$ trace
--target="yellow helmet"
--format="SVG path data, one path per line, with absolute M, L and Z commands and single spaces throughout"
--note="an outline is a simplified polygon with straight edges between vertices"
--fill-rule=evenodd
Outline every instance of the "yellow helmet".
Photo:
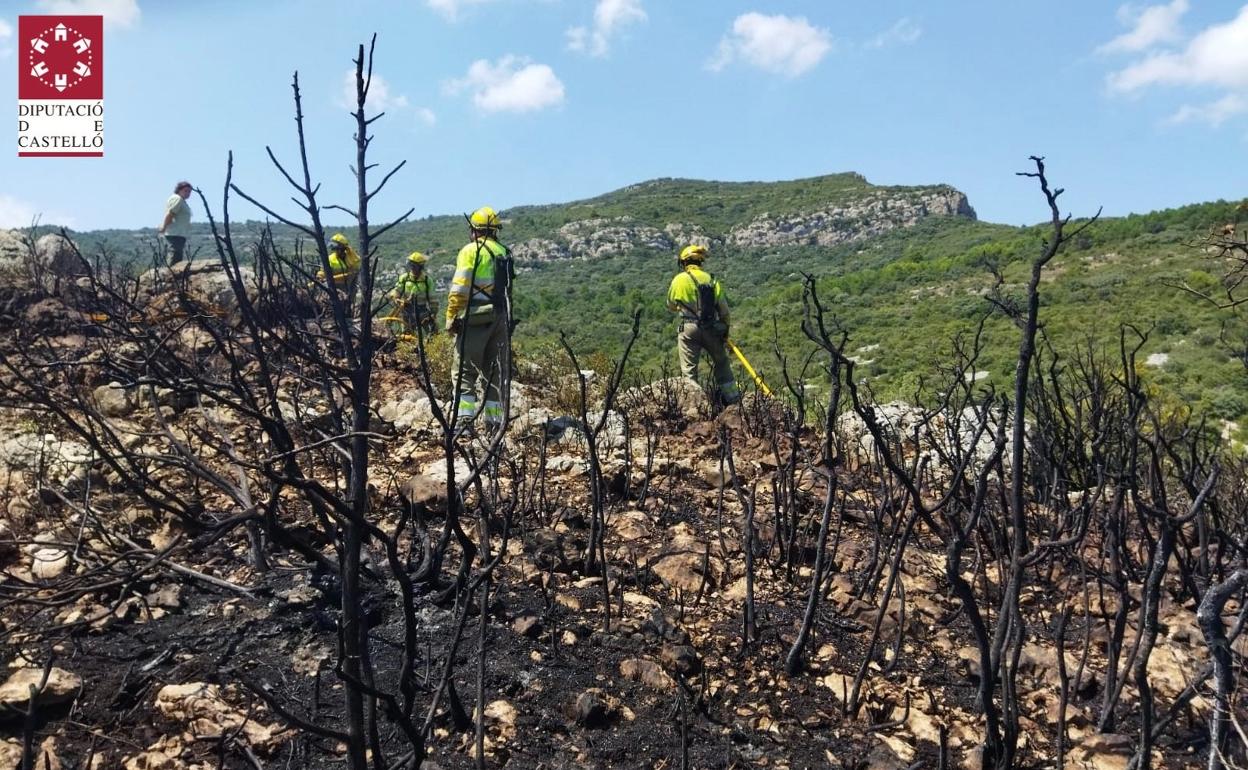
M 428 260 L 426 256 L 420 252 L 414 250 L 407 258 L 407 260 L 410 264 L 424 266 Z
M 344 234 L 340 233 L 336 233 L 330 238 L 331 242 L 336 244 L 340 244 L 344 246 L 348 246 L 349 244 L 348 240 Z
M 473 213 L 470 218 L 470 223 L 473 228 L 479 230 L 498 230 L 501 226 L 498 214 L 490 207 L 486 206 L 480 208 Z
M 679 260 L 681 263 L 690 262 L 702 263 L 708 255 L 708 251 L 705 246 L 698 244 L 694 244 L 685 247 L 680 253 Z

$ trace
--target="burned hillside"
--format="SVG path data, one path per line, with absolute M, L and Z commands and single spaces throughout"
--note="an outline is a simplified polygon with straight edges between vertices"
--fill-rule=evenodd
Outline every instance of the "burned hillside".
M 297 247 L 231 233 L 228 206 L 247 194 L 227 180 L 211 257 L 140 272 L 63 240 L 56 264 L 32 240 L 23 245 L 5 307 L 0 362 L 5 512 L 0 542 L 4 757 L 12 766 L 78 768 L 750 767 L 831 768 L 1218 767 L 1243 764 L 1241 674 L 1245 609 L 1245 465 L 1200 418 L 1156 396 L 1136 358 L 1147 332 L 1124 327 L 1116 350 L 1069 345 L 1044 334 L 1040 297 L 1044 268 L 1085 225 L 1067 226 L 1038 157 L 1030 170 L 1052 211 L 1052 232 L 1035 249 L 1028 283 L 1012 295 L 998 284 L 975 323 L 951 340 L 923 341 L 949 350 L 912 403 L 876 403 L 847 352 L 848 338 L 808 276 L 801 291 L 805 356 L 778 360 L 766 394 L 720 409 L 698 383 L 639 368 L 571 345 L 527 351 L 506 305 L 503 423 L 494 431 L 460 432 L 448 335 L 391 335 L 381 328 L 373 244 L 391 225 L 370 224 L 368 175 L 367 52 L 356 59 L 359 284 L 334 283 L 317 189 L 301 151 L 302 174 L 284 173 L 307 215 Z M 1012 389 L 1000 393 L 975 377 L 988 313 L 1017 323 L 1018 363 Z M 636 340 L 638 315 L 613 333 Z

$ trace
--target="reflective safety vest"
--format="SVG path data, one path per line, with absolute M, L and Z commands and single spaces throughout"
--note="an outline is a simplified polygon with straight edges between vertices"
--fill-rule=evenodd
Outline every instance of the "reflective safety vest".
M 719 310 L 725 303 L 722 286 L 713 276 L 696 265 L 687 265 L 685 270 L 674 277 L 669 288 L 667 305 L 670 311 L 679 313 L 686 321 L 697 322 L 703 317 L 699 286 L 712 287 L 715 306 L 713 311 L 718 320 L 727 321 L 726 315 Z
M 507 248 L 492 238 L 479 238 L 461 248 L 457 257 L 456 268 L 449 290 L 446 315 L 448 320 L 469 315 L 493 314 L 494 291 L 497 260 L 504 258 L 508 255 Z
M 331 249 L 328 256 L 328 260 L 334 282 L 338 285 L 345 285 L 359 272 L 361 265 L 361 260 L 358 254 L 351 246 L 347 245 L 341 254 Z M 323 278 L 323 271 L 318 271 L 318 277 Z
M 431 304 L 431 298 L 432 282 L 427 273 L 423 274 L 418 278 L 413 276 L 409 273 L 404 273 L 397 281 L 391 293 L 398 299 L 419 306 L 427 306 Z

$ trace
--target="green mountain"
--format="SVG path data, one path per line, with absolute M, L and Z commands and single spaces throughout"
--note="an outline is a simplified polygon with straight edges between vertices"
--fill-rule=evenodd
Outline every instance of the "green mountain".
M 988 292 L 1000 271 L 1006 295 L 1020 293 L 1029 260 L 1040 250 L 1048 225 L 1021 228 L 978 221 L 965 195 L 948 186 L 885 187 L 870 184 L 859 174 L 848 173 L 782 182 L 727 183 L 665 178 L 644 182 L 594 198 L 563 204 L 517 207 L 503 212 L 504 238 L 517 256 L 518 354 L 540 358 L 559 357 L 558 338 L 564 332 L 578 353 L 615 355 L 623 348 L 633 308 L 642 309 L 642 330 L 633 359 L 644 377 L 674 366 L 674 326 L 663 304 L 678 250 L 692 241 L 710 245 L 709 269 L 724 282 L 733 310 L 733 337 L 773 383 L 779 381 L 780 356 L 787 357 L 796 376 L 806 346 L 800 332 L 802 273 L 819 276 L 822 298 L 849 333 L 860 371 L 881 398 L 906 398 L 947 359 L 954 335 L 970 331 L 989 309 Z M 1220 269 L 1198 245 L 1210 230 L 1234 219 L 1234 204 L 1221 201 L 1095 222 L 1048 267 L 1042 292 L 1045 329 L 1056 350 L 1067 356 L 1088 344 L 1117 346 L 1119 329 L 1127 323 L 1150 335 L 1140 354 L 1150 381 L 1218 417 L 1233 421 L 1248 416 L 1248 378 L 1220 341 L 1226 316 L 1179 286 L 1216 287 Z M 413 248 L 433 255 L 434 274 L 444 281 L 466 233 L 462 215 L 428 217 L 397 226 L 379 247 L 384 260 L 395 265 Z M 986 383 L 1009 381 L 1018 338 L 1011 321 L 996 313 L 986 323 L 980 375 Z M 103 231 L 78 236 L 87 247 L 106 243 L 122 254 L 151 239 L 151 232 Z M 293 244 L 293 232 L 275 227 L 278 242 Z M 1037 218 L 1047 213 L 1037 190 Z

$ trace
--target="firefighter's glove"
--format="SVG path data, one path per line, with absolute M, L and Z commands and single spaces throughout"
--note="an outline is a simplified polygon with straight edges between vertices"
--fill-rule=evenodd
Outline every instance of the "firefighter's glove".
M 446 331 L 451 334 L 456 335 L 462 330 L 462 318 L 456 317 L 448 320 L 446 327 Z

